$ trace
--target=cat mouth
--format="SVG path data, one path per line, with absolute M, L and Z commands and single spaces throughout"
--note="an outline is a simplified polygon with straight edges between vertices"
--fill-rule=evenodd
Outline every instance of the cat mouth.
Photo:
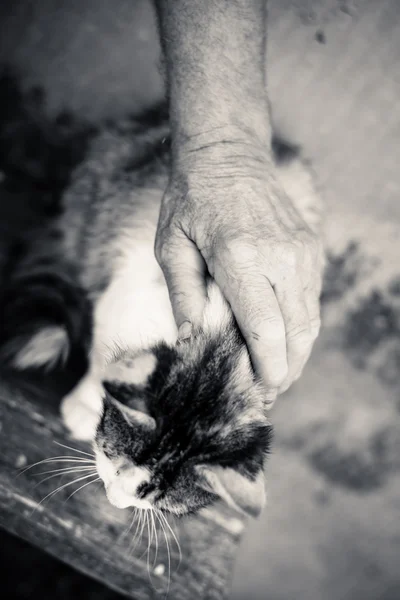
M 149 509 L 153 508 L 152 504 L 148 500 L 135 497 L 127 494 L 122 490 L 120 486 L 115 484 L 105 485 L 105 489 L 108 501 L 117 508 L 122 509 L 130 508 Z

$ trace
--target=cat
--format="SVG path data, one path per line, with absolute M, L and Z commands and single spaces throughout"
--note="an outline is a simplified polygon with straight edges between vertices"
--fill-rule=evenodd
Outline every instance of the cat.
M 263 388 L 254 373 L 246 346 L 230 310 L 217 285 L 209 278 L 207 303 L 201 326 L 189 340 L 177 342 L 177 331 L 164 278 L 154 256 L 154 242 L 161 199 L 168 180 L 170 156 L 169 120 L 164 109 L 155 109 L 139 117 L 108 126 L 95 137 L 85 160 L 76 170 L 63 199 L 64 212 L 54 226 L 41 234 L 20 264 L 0 296 L 0 357 L 16 370 L 76 368 L 80 381 L 60 404 L 64 421 L 74 438 L 93 442 L 98 474 L 103 481 L 109 502 L 118 507 L 154 508 L 180 516 L 190 514 L 219 499 L 246 515 L 258 515 L 265 503 L 264 466 L 273 435 L 265 410 Z M 311 228 L 318 229 L 320 219 L 319 202 L 310 174 L 295 148 L 275 137 L 272 143 L 278 178 Z

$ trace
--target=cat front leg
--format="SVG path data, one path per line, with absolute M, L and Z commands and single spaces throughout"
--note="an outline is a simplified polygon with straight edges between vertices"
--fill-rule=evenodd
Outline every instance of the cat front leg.
M 95 436 L 98 423 L 102 412 L 104 389 L 102 385 L 102 360 L 98 356 L 93 359 L 93 354 L 89 371 L 73 390 L 68 395 L 64 397 L 61 403 L 61 414 L 65 425 L 74 439 L 84 441 L 93 441 Z
M 84 441 L 93 441 L 95 436 L 96 430 L 100 417 L 103 403 L 102 402 L 103 388 L 99 379 L 89 374 L 74 389 L 71 393 L 64 397 L 61 403 L 61 414 L 65 425 L 74 439 Z

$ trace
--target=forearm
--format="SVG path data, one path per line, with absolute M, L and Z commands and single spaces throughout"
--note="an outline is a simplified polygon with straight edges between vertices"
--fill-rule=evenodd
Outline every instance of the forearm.
M 266 0 L 156 0 L 167 73 L 173 136 L 174 154 L 182 147 L 195 149 L 204 143 L 209 144 L 227 141 L 239 142 L 251 139 L 261 148 L 268 148 L 270 138 L 270 126 L 265 75 L 266 31 Z

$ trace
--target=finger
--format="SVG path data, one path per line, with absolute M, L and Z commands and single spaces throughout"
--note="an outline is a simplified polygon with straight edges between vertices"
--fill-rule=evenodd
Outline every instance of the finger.
M 292 279 L 285 281 L 284 285 L 278 283 L 275 287 L 275 291 L 285 324 L 288 367 L 288 374 L 279 391 L 281 393 L 287 390 L 296 378 L 300 375 L 311 349 L 313 340 L 311 335 L 310 320 L 302 283 L 299 278 Z
M 320 286 L 318 285 L 312 290 L 305 290 L 305 300 L 308 312 L 310 323 L 310 330 L 311 342 L 309 352 L 305 355 L 303 364 L 299 373 L 295 376 L 294 380 L 298 379 L 300 376 L 311 355 L 314 344 L 319 334 L 321 325 L 320 310 Z
M 310 329 L 311 343 L 309 351 L 305 356 L 305 359 L 302 367 L 295 379 L 297 379 L 301 374 L 310 357 L 315 341 L 319 334 L 321 326 L 321 318 L 320 311 L 321 313 L 320 299 L 322 284 L 322 277 L 317 277 L 312 287 L 305 288 L 304 295 L 310 322 Z
M 320 331 L 321 323 L 321 318 L 320 314 L 321 310 L 320 301 L 320 293 L 317 288 L 315 289 L 305 291 L 305 299 L 309 315 L 310 320 L 310 324 L 311 334 L 313 341 L 318 337 Z
M 281 312 L 273 289 L 267 278 L 260 273 L 254 274 L 245 273 L 242 268 L 227 279 L 221 268 L 221 273 L 216 273 L 215 279 L 220 286 L 233 311 L 239 327 L 247 343 L 255 370 L 263 381 L 266 388 L 266 401 L 271 403 L 275 400 L 277 391 L 287 375 L 287 368 L 285 329 Z
M 183 234 L 175 234 L 173 241 L 169 241 L 165 247 L 157 252 L 159 262 L 166 280 L 173 312 L 178 329 L 178 339 L 185 339 L 189 337 L 193 328 L 200 325 L 207 296 L 205 277 L 206 271 L 205 262 L 194 243 Z

